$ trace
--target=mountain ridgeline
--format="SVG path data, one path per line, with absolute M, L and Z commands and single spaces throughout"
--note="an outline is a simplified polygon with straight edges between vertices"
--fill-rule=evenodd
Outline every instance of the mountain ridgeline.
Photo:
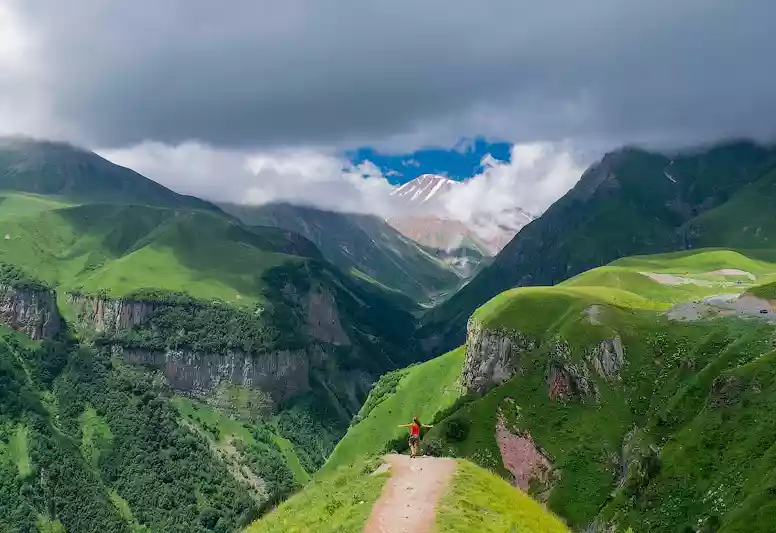
M 403 296 L 405 300 L 426 301 L 455 289 L 462 281 L 461 275 L 439 258 L 436 250 L 425 248 L 396 231 L 383 220 L 375 216 L 337 213 L 314 208 L 284 204 L 273 204 L 262 206 L 243 206 L 223 203 L 222 208 L 250 226 L 265 226 L 282 228 L 302 235 L 316 244 L 327 260 L 358 280 L 386 287 L 397 299 Z
M 576 186 L 537 219 L 525 226 L 488 267 L 452 297 L 426 315 L 421 329 L 424 345 L 435 354 L 463 343 L 468 318 L 479 305 L 503 291 L 516 286 L 552 285 L 584 271 L 628 255 L 686 249 L 700 246 L 761 247 L 768 244 L 768 230 L 773 229 L 772 202 L 776 195 L 776 149 L 741 141 L 723 144 L 694 152 L 665 155 L 634 148 L 626 148 L 607 155 L 585 172 Z
M 114 164 L 92 153 L 64 143 L 41 141 L 21 137 L 17 138 L 0 138 L 0 190 L 14 191 L 66 198 L 76 202 L 82 200 L 89 203 L 135 204 L 176 208 L 199 209 L 218 211 L 216 206 L 198 198 L 178 194 L 131 170 Z
M 386 477 L 367 475 L 383 452 L 406 450 L 406 438 L 396 426 L 416 414 L 435 427 L 423 435 L 427 454 L 465 458 L 508 480 L 514 488 L 463 461 L 443 504 L 436 526 L 499 531 L 541 522 L 550 532 L 565 528 L 515 489 L 541 500 L 576 532 L 767 532 L 773 523 L 773 440 L 776 250 L 776 150 L 740 141 L 668 156 L 629 147 L 608 155 L 587 171 L 571 191 L 529 224 L 469 284 L 448 258 L 405 237 L 381 219 L 286 205 L 220 206 L 175 193 L 134 172 L 70 145 L 24 139 L 0 139 L 0 531 L 200 532 L 271 531 L 309 523 L 335 531 L 360 531 Z M 301 492 L 264 521 L 259 518 L 296 492 Z M 488 490 L 516 505 L 494 504 Z M 418 320 L 422 306 L 443 301 Z

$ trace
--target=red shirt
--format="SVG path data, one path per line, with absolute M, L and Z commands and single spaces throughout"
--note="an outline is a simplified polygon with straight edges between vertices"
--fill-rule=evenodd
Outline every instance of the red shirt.
M 413 423 L 410 428 L 411 430 L 411 435 L 414 436 L 419 436 L 419 432 L 420 426 L 416 424 Z

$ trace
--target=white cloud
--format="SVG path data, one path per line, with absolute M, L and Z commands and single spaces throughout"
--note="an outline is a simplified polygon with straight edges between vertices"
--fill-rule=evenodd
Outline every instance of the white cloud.
M 151 142 L 146 142 L 128 149 L 99 151 L 101 155 L 116 163 L 133 169 L 178 192 L 216 201 L 259 205 L 272 202 L 287 202 L 318 207 L 335 211 L 376 214 L 386 216 L 394 212 L 395 205 L 389 195 L 392 187 L 375 165 L 369 162 L 354 166 L 344 160 L 325 152 L 309 149 L 251 153 L 215 149 L 201 143 L 189 142 L 174 146 Z
M 12 134 L 27 133 L 34 133 L 43 119 L 45 112 L 45 99 L 40 87 L 41 73 L 34 58 L 36 52 L 34 35 L 21 21 L 15 12 L 6 1 L 0 0 L 0 133 Z
M 566 192 L 575 184 L 590 161 L 578 161 L 572 150 L 559 145 L 544 143 L 514 145 L 511 150 L 511 162 L 499 161 L 488 155 L 483 160 L 483 172 L 455 188 L 446 198 L 446 207 L 451 215 L 463 221 L 473 220 L 480 212 L 502 212 L 519 207 L 533 214 L 539 214 Z
M 286 202 L 317 207 L 334 211 L 372 214 L 384 217 L 399 215 L 408 208 L 398 197 L 388 195 L 393 188 L 379 168 L 369 161 L 356 166 L 331 153 L 315 149 L 287 150 L 253 153 L 216 149 L 200 143 L 190 142 L 175 146 L 146 142 L 128 149 L 101 152 L 107 159 L 135 170 L 179 192 L 217 201 L 259 205 L 274 202 Z M 517 207 L 536 215 L 541 213 L 575 184 L 589 160 L 582 161 L 570 146 L 545 143 L 513 145 L 510 162 L 499 161 L 489 156 L 483 159 L 484 171 L 456 187 L 437 203 L 429 202 L 423 207 L 433 210 L 431 214 L 464 222 L 487 240 L 502 233 L 498 226 L 517 228 L 526 222 Z
M 484 171 L 455 188 L 444 198 L 444 207 L 447 216 L 461 221 L 472 227 L 485 239 L 493 238 L 500 234 L 499 227 L 517 228 L 525 224 L 525 219 L 520 213 L 519 208 L 537 216 L 569 190 L 578 181 L 589 161 L 582 161 L 569 146 L 546 143 L 533 143 L 513 146 L 511 150 L 511 162 L 499 161 L 488 155 L 483 160 Z

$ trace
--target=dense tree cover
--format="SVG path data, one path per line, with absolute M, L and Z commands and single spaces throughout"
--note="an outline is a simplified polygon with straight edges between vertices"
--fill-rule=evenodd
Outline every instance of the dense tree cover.
M 29 275 L 17 267 L 9 264 L 0 262 L 0 285 L 7 285 L 20 290 L 37 290 L 42 291 L 49 290 L 49 287 L 41 281 Z
M 245 524 L 256 515 L 257 510 L 245 491 L 237 485 L 224 466 L 215 460 L 205 440 L 178 423 L 176 410 L 171 406 L 165 389 L 148 374 L 141 370 L 124 366 L 99 353 L 81 351 L 72 361 L 68 374 L 63 376 L 57 390 L 59 404 L 76 405 L 91 406 L 105 419 L 113 436 L 111 446 L 101 451 L 98 462 L 100 473 L 106 483 L 114 487 L 129 504 L 137 521 L 159 531 L 208 531 L 227 532 Z
M 128 532 L 133 525 L 142 524 L 157 532 L 231 532 L 239 529 L 258 515 L 256 505 L 215 457 L 204 438 L 179 423 L 167 391 L 152 374 L 112 361 L 105 355 L 64 340 L 29 347 L 14 334 L 6 332 L 0 340 L 0 531 L 38 532 L 38 520 L 57 519 L 69 533 Z M 83 413 L 91 409 L 109 437 L 84 445 L 89 433 Z M 131 524 L 111 499 L 112 490 L 126 501 L 133 516 Z M 293 488 L 278 473 L 277 481 L 284 495 Z M 87 448 L 94 457 L 84 457 Z
M 35 368 L 35 358 L 26 358 L 31 350 L 23 347 L 14 334 L 4 332 L 0 340 L 0 530 L 14 532 L 36 532 L 39 517 L 56 517 L 68 531 L 79 532 L 128 531 L 127 526 L 111 503 L 99 476 L 87 467 L 73 439 L 61 433 L 50 418 L 40 399 L 39 393 L 28 380 L 26 369 Z
M 273 439 L 273 435 L 266 427 L 260 426 L 253 430 L 254 443 L 246 443 L 241 440 L 236 441 L 236 448 L 246 460 L 245 461 L 252 471 L 260 474 L 261 478 L 265 481 L 269 499 L 264 505 L 266 509 L 273 507 L 284 500 L 301 487 L 288 467 L 285 458 Z
M 284 303 L 260 305 L 252 309 L 241 308 L 219 301 L 209 302 L 193 298 L 185 294 L 158 290 L 145 290 L 129 294 L 125 300 L 154 303 L 154 310 L 143 324 L 112 334 L 104 334 L 96 339 L 99 343 L 118 343 L 127 347 L 157 350 L 187 348 L 195 351 L 216 353 L 231 350 L 241 350 L 248 353 L 260 353 L 280 349 L 304 349 L 310 342 L 303 333 L 297 314 Z
M 322 466 L 347 428 L 347 422 L 341 419 L 334 410 L 331 401 L 326 399 L 322 394 L 313 393 L 296 398 L 291 405 L 285 406 L 277 418 L 278 430 L 282 436 L 291 441 L 303 467 L 309 472 L 314 472 Z

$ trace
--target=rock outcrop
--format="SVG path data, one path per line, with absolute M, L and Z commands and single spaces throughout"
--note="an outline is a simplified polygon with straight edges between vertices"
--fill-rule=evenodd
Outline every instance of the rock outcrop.
M 548 370 L 547 374 L 548 394 L 550 399 L 560 401 L 576 400 L 580 401 L 597 400 L 598 392 L 594 382 L 590 377 L 586 365 L 572 361 L 569 344 L 564 340 L 558 337 L 549 356 Z
M 61 330 L 61 318 L 57 307 L 55 291 L 49 290 L 18 289 L 7 285 L 0 285 L 0 322 L 12 328 L 25 334 L 34 340 L 52 339 Z
M 215 392 L 219 386 L 226 383 L 267 392 L 275 402 L 281 402 L 286 399 L 309 390 L 309 375 L 311 367 L 319 363 L 324 354 L 320 351 L 304 350 L 291 351 L 281 350 L 263 354 L 249 354 L 236 350 L 229 350 L 225 353 L 200 353 L 186 349 L 158 351 L 124 348 L 114 344 L 113 349 L 114 355 L 119 356 L 127 362 L 155 367 L 163 373 L 171 387 L 177 391 L 190 396 L 205 398 Z
M 645 430 L 633 427 L 625 436 L 623 440 L 618 481 L 618 486 L 632 493 L 648 484 L 660 469 L 660 449 Z
M 136 326 L 142 325 L 154 311 L 158 308 L 158 304 L 152 302 L 105 298 L 97 296 L 84 296 L 76 294 L 68 294 L 68 301 L 75 309 L 80 322 L 87 324 L 97 332 L 114 333 Z
M 329 292 L 320 288 L 309 291 L 307 305 L 307 321 L 310 334 L 316 339 L 320 341 L 337 345 L 349 346 L 352 343 L 342 327 L 339 316 L 335 300 Z
M 467 332 L 466 355 L 462 373 L 462 379 L 465 389 L 470 393 L 483 393 L 513 377 L 517 371 L 520 354 L 536 348 L 535 342 L 518 331 L 503 329 L 487 329 L 472 317 L 468 322 Z
M 598 374 L 607 381 L 614 381 L 620 379 L 620 371 L 625 364 L 625 350 L 620 336 L 616 335 L 613 339 L 608 339 L 601 342 L 592 349 L 588 355 L 588 359 Z

